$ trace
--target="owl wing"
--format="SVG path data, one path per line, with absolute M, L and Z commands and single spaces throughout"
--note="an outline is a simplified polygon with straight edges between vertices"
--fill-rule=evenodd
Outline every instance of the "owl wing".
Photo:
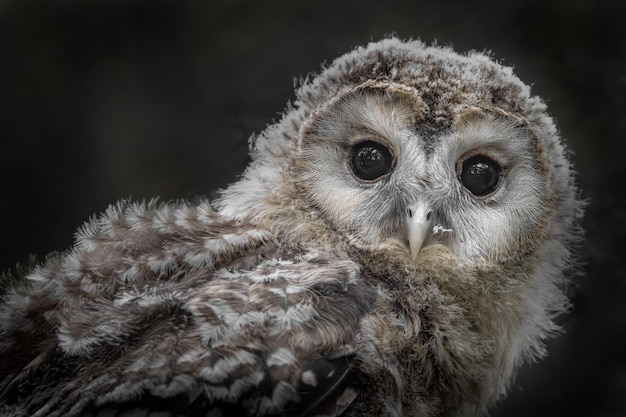
M 161 396 L 149 391 L 143 392 L 137 399 L 117 401 L 113 400 L 100 404 L 91 405 L 81 413 L 82 417 L 113 417 L 134 416 L 170 417 L 189 416 L 236 417 L 254 415 L 278 415 L 288 417 L 340 416 L 354 400 L 358 393 L 358 378 L 355 369 L 355 354 L 333 359 L 319 359 L 305 367 L 294 387 L 295 395 L 280 408 L 277 403 L 272 407 L 276 412 L 256 407 L 252 404 L 260 399 L 243 395 L 239 398 L 220 400 L 208 397 L 201 386 L 193 390 L 187 390 L 171 396 Z M 264 381 L 268 387 L 273 382 Z
M 117 205 L 100 218 L 93 220 L 79 232 L 76 245 L 70 253 L 49 259 L 45 265 L 34 270 L 4 295 L 0 333 L 0 415 L 73 416 L 117 416 L 276 415 L 295 416 L 338 415 L 350 404 L 359 390 L 355 343 L 359 320 L 372 307 L 374 296 L 372 290 L 361 284 L 358 264 L 344 257 L 314 250 L 291 249 L 275 241 L 271 233 L 241 221 L 224 218 L 206 206 L 166 205 Z

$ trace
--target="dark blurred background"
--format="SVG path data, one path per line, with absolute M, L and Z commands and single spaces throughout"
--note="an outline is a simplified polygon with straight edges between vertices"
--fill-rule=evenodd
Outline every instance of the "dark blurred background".
M 351 0 L 281 1 L 223 0 L 201 1 L 55 1 L 5 0 L 0 3 L 0 239 L 2 243 L 0 269 L 7 270 L 28 261 L 30 253 L 39 256 L 71 246 L 75 227 L 119 198 L 141 199 L 159 196 L 164 200 L 208 195 L 237 178 L 247 162 L 247 138 L 277 118 L 292 94 L 294 78 L 320 69 L 320 64 L 367 42 L 392 33 L 453 46 L 460 51 L 489 49 L 546 100 L 573 154 L 584 197 L 590 200 L 585 221 L 588 236 L 582 248 L 583 273 L 571 290 L 574 310 L 562 320 L 566 333 L 549 345 L 549 358 L 522 371 L 510 395 L 491 416 L 626 416 L 626 253 L 626 167 L 626 1 L 395 1 Z

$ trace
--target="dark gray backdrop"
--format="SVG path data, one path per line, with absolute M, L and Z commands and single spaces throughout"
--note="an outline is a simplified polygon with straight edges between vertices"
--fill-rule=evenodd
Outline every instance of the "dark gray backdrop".
M 0 3 L 0 207 L 1 270 L 14 269 L 15 263 L 71 246 L 73 232 L 86 218 L 120 198 L 189 198 L 208 194 L 234 180 L 247 162 L 247 138 L 277 117 L 292 94 L 294 77 L 307 74 L 351 48 L 391 33 L 454 46 L 459 51 L 490 49 L 546 100 L 573 152 L 585 198 L 591 198 L 586 219 L 587 239 L 583 247 L 584 273 L 571 291 L 574 311 L 562 320 L 567 333 L 551 343 L 549 359 L 522 371 L 508 399 L 491 414 L 495 416 L 626 416 L 626 306 L 625 248 L 626 228 L 625 155 L 626 123 L 626 41 L 623 27 L 626 16 L 625 1 L 417 1 L 267 1 L 223 0 L 201 1 L 53 1 L 5 0 Z

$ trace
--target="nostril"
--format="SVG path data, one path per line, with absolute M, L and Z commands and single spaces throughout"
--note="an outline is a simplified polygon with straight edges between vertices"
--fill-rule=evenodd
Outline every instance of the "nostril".
M 408 216 L 411 217 L 413 216 L 412 208 L 411 210 L 410 208 L 406 211 L 408 212 Z

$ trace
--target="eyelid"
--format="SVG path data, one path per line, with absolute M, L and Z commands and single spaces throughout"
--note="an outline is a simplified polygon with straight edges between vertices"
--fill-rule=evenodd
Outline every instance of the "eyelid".
M 347 144 L 348 148 L 350 149 L 359 144 L 363 142 L 374 142 L 384 146 L 388 148 L 393 157 L 396 158 L 395 150 L 390 141 L 383 136 L 375 133 L 368 133 L 371 131 L 367 130 L 366 132 L 360 132 L 359 131 L 360 135 L 349 140 Z

